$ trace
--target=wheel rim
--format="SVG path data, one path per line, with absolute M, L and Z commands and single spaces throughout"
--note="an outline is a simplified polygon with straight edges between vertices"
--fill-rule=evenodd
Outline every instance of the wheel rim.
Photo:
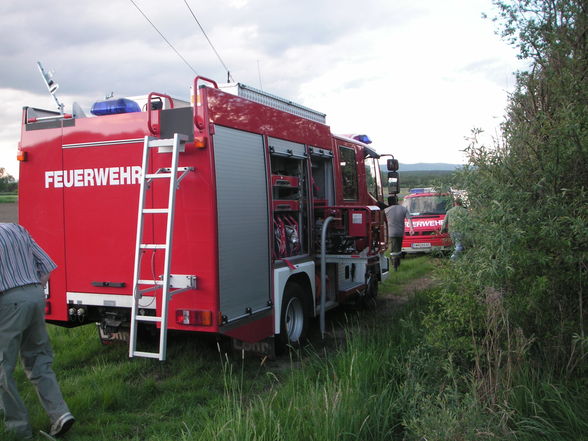
M 290 299 L 286 307 L 285 318 L 285 324 L 288 340 L 292 342 L 296 342 L 300 340 L 304 325 L 304 312 L 302 303 L 300 299 L 296 297 Z

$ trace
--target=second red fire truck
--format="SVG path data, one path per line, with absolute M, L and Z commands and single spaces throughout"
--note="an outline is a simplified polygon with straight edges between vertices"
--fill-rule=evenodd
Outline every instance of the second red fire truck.
M 134 99 L 111 99 L 95 103 L 88 118 L 78 109 L 72 115 L 29 107 L 23 109 L 19 150 L 20 170 L 19 220 L 58 264 L 46 292 L 46 317 L 49 322 L 68 327 L 97 322 L 103 339 L 127 338 L 130 356 L 165 359 L 168 329 L 218 334 L 243 342 L 282 347 L 304 339 L 311 317 L 319 317 L 323 333 L 325 311 L 347 301 L 366 301 L 377 295 L 378 284 L 389 275 L 382 181 L 376 152 L 369 145 L 369 138 L 332 135 L 323 114 L 237 83 L 222 89 L 213 81 L 197 77 L 193 82 L 194 104 L 157 93 Z M 142 326 L 159 329 L 159 348 L 148 350 L 140 339 Z M 397 193 L 397 160 L 388 159 L 389 176 Z
M 404 197 L 403 204 L 408 210 L 412 218 L 412 222 L 414 229 L 414 234 L 410 236 L 408 221 L 405 221 L 405 234 L 403 239 L 402 248 L 402 253 L 428 253 L 434 251 L 447 251 L 451 249 L 451 240 L 449 235 L 440 231 L 444 220 L 446 211 L 451 207 L 452 198 L 450 194 L 444 193 L 440 193 L 432 188 L 414 188 Z

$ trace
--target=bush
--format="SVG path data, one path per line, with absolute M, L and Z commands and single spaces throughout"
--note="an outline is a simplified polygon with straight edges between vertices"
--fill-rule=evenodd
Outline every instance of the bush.
M 0 193 L 9 193 L 17 191 L 18 185 L 14 177 L 7 173 L 5 169 L 0 167 Z
M 581 0 L 514 0 L 495 2 L 499 9 L 502 35 L 519 48 L 521 56 L 529 61 L 529 71 L 518 73 L 516 91 L 511 95 L 500 139 L 491 146 L 480 145 L 474 130 L 468 149 L 469 165 L 455 175 L 453 186 L 467 189 L 469 210 L 466 234 L 470 245 L 462 259 L 447 268 L 444 287 L 437 297 L 426 321 L 432 344 L 458 354 L 463 363 L 469 363 L 477 380 L 479 397 L 495 408 L 505 409 L 520 370 L 528 369 L 537 376 L 579 382 L 585 381 L 587 370 L 585 328 L 588 286 L 588 78 L 588 4 Z

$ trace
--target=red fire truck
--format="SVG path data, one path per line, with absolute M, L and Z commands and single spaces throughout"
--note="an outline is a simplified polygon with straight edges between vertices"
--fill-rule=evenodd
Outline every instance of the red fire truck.
M 193 105 L 156 92 L 136 99 L 111 99 L 94 104 L 89 118 L 77 106 L 74 115 L 28 107 L 23 108 L 21 139 L 19 149 L 20 171 L 19 220 L 58 264 L 46 291 L 46 321 L 68 327 L 98 322 L 102 339 L 128 339 L 130 356 L 165 359 L 168 329 L 212 333 L 262 347 L 281 348 L 304 339 L 311 318 L 318 317 L 324 335 L 324 312 L 342 303 L 373 298 L 388 273 L 383 193 L 377 155 L 366 137 L 345 137 L 332 135 L 323 114 L 238 83 L 221 89 L 213 80 L 195 77 Z M 139 330 L 146 327 L 159 330 L 159 349 L 147 351 Z M 388 159 L 389 179 L 396 182 L 390 192 L 397 192 L 397 160 Z
M 451 249 L 451 240 L 448 234 L 440 232 L 445 216 L 446 211 L 451 207 L 452 198 L 450 194 L 437 192 L 432 188 L 415 188 L 410 190 L 409 194 L 403 199 L 403 204 L 408 210 L 412 217 L 412 221 L 414 229 L 414 235 L 409 235 L 409 223 L 405 220 L 405 233 L 402 245 L 402 252 L 407 253 L 417 253 L 437 251 L 445 251 Z

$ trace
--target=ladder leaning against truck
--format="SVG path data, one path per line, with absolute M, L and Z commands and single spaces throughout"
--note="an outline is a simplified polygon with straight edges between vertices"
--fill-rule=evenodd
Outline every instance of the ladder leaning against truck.
M 324 336 L 326 311 L 349 301 L 367 301 L 377 296 L 378 286 L 389 274 L 383 188 L 378 157 L 366 136 L 338 136 L 331 133 L 324 114 L 238 83 L 219 87 L 214 81 L 196 76 L 193 85 L 193 104 L 154 92 L 140 98 L 103 100 L 92 105 L 93 117 L 86 117 L 77 105 L 72 115 L 29 107 L 23 108 L 21 141 L 19 145 L 20 175 L 19 220 L 59 265 L 46 290 L 46 321 L 68 327 L 97 322 L 102 340 L 129 340 L 129 357 L 166 358 L 167 330 L 212 333 L 266 349 L 282 349 L 305 338 L 310 319 L 317 316 Z M 155 351 L 140 339 L 140 327 L 159 329 L 159 346 Z M 398 192 L 397 159 L 387 160 L 392 193 Z

